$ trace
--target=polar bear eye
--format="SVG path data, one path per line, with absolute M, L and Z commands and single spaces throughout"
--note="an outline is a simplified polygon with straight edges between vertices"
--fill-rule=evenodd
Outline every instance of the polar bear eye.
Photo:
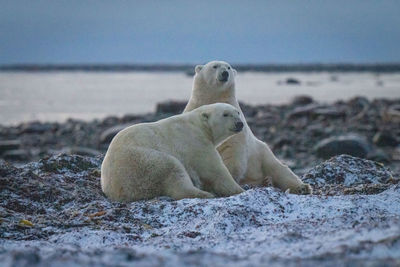
M 214 65 L 213 68 L 216 69 L 217 67 L 217 65 Z
M 230 68 L 232 67 L 228 67 L 228 70 L 232 69 Z
M 230 115 L 228 113 L 224 113 L 223 116 L 224 117 L 228 117 Z

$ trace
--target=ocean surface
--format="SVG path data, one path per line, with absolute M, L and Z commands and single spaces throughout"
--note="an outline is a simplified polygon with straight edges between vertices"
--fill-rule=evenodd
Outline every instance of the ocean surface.
M 23 122 L 35 120 L 46 121 L 64 121 L 69 118 L 86 120 L 99 119 L 109 115 L 137 114 L 151 112 L 155 110 L 156 103 L 167 100 L 187 100 L 190 96 L 193 77 L 189 76 L 182 72 L 0 72 L 0 125 L 13 125 Z M 327 102 L 332 102 L 340 99 L 344 100 L 357 96 L 364 96 L 370 99 L 379 98 L 400 98 L 400 73 L 383 74 L 365 73 L 329 73 L 325 72 L 311 73 L 275 73 L 243 72 L 238 74 L 236 81 L 237 98 L 241 101 L 250 104 L 281 104 L 290 102 L 295 95 L 309 95 L 318 101 Z M 297 80 L 301 83 L 297 85 L 285 83 L 289 77 Z

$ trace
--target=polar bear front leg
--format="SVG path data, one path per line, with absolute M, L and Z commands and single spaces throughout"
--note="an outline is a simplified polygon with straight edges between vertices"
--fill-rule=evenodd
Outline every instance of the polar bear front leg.
M 245 142 L 239 142 L 237 136 L 233 136 L 218 147 L 217 149 L 222 159 L 224 164 L 233 178 L 239 184 L 247 170 L 248 156 L 248 151 Z
M 217 152 L 213 155 L 207 156 L 207 165 L 200 166 L 197 172 L 204 187 L 206 191 L 211 192 L 220 197 L 233 195 L 238 194 L 244 192 L 244 191 L 240 186 L 233 178 L 224 164 L 221 158 Z
M 265 178 L 267 176 L 271 177 L 273 186 L 277 187 L 284 191 L 289 190 L 290 193 L 297 194 L 312 194 L 312 189 L 309 185 L 302 182 L 299 177 L 292 172 L 290 168 L 279 161 L 272 152 L 268 146 L 264 143 L 260 141 L 259 148 L 262 150 L 261 157 L 263 161 L 262 166 Z

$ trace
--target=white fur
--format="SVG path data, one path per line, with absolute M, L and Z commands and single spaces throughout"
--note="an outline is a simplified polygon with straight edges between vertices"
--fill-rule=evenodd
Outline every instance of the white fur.
M 218 103 L 210 105 L 203 106 L 190 112 L 165 119 L 152 123 L 143 123 L 128 127 L 117 134 L 111 142 L 102 164 L 101 177 L 101 184 L 103 192 L 112 200 L 123 201 L 132 201 L 153 198 L 159 196 L 168 196 L 175 199 L 188 198 L 208 198 L 216 196 L 229 196 L 244 191 L 233 179 L 218 153 L 216 147 L 229 137 L 241 130 L 236 127 L 241 120 L 239 111 L 232 106 L 227 104 Z
M 242 120 L 245 124 L 243 131 L 236 135 L 231 137 L 217 148 L 224 162 L 234 179 L 241 184 L 264 185 L 268 181 L 272 181 L 273 185 L 285 191 L 289 189 L 291 193 L 311 193 L 311 187 L 303 182 L 285 165 L 280 162 L 274 155 L 267 144 L 257 139 L 248 126 L 242 113 L 235 95 L 235 81 L 236 71 L 227 63 L 223 61 L 213 61 L 203 65 L 196 66 L 192 92 L 191 97 L 184 111 L 187 112 L 204 105 L 220 102 L 228 103 L 234 106 L 240 111 Z M 224 71 L 229 72 L 229 78 L 225 81 L 221 81 L 221 76 Z

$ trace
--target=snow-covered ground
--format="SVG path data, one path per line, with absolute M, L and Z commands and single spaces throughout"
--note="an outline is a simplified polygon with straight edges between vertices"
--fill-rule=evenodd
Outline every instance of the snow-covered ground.
M 135 263 L 141 266 L 163 265 L 167 266 L 208 265 L 218 266 L 281 265 L 340 266 L 346 264 L 396 266 L 400 260 L 400 183 L 387 180 L 388 190 L 372 195 L 357 194 L 347 195 L 339 193 L 333 197 L 323 194 L 305 196 L 288 194 L 273 188 L 254 188 L 235 196 L 213 199 L 186 199 L 178 201 L 162 198 L 125 204 L 109 202 L 100 191 L 98 172 L 99 159 L 65 156 L 58 156 L 23 166 L 19 169 L 12 168 L 3 163 L 0 169 L 4 175 L 1 182 L 8 181 L 8 185 L 4 190 L 0 212 L 1 216 L 0 262 L 6 265 L 10 264 L 31 266 L 35 262 L 40 265 L 59 266 L 88 265 L 114 265 L 123 266 Z M 350 157 L 339 157 L 333 160 L 338 163 L 338 173 L 349 169 L 348 163 L 363 160 Z M 314 177 L 321 182 L 323 171 L 321 166 L 309 172 L 308 179 Z M 390 174 L 383 166 L 377 165 L 370 169 L 371 174 L 378 170 L 385 175 Z M 351 168 L 355 179 L 363 179 L 362 175 L 358 176 L 356 168 Z M 33 222 L 33 227 L 20 222 L 21 218 Z M 34 177 L 30 181 L 23 177 Z

